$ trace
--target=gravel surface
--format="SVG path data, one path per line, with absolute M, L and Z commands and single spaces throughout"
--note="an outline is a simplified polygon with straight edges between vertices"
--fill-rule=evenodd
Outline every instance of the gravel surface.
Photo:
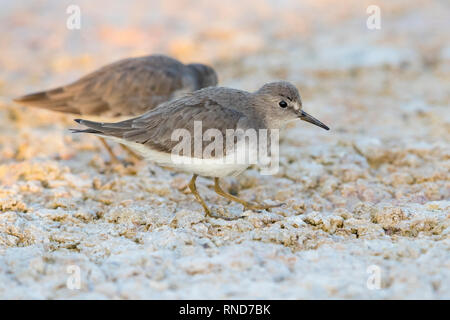
M 154 298 L 225 299 L 407 298 L 450 299 L 450 108 L 450 4 L 446 1 L 376 1 L 381 9 L 381 30 L 369 30 L 366 26 L 368 1 L 217 1 L 125 2 L 111 5 L 110 1 L 2 1 L 0 28 L 5 31 L 0 39 L 0 242 L 0 298 L 63 299 Z M 279 172 L 272 176 L 262 175 L 253 167 L 237 178 L 223 179 L 224 189 L 252 201 L 279 201 L 287 204 L 270 212 L 244 211 L 244 218 L 232 222 L 208 217 L 185 187 L 191 176 L 168 171 L 148 163 L 110 166 L 108 155 L 94 136 L 70 134 L 74 116 L 18 106 L 11 102 L 12 97 L 66 83 L 119 58 L 162 52 L 183 60 L 211 63 L 218 71 L 221 85 L 253 91 L 266 82 L 282 79 L 295 83 L 301 92 L 305 110 L 332 127 L 328 132 L 303 122 L 289 126 L 282 134 Z M 230 216 L 242 215 L 242 207 L 216 195 L 210 179 L 198 178 L 198 189 L 215 212 Z M 82 15 L 80 31 L 66 29 L 67 5 L 78 4 Z M 124 159 L 128 156 L 115 145 L 116 152 Z

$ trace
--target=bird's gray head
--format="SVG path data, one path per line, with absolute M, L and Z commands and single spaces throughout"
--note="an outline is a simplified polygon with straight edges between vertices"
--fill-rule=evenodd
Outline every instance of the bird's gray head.
M 192 72 L 197 80 L 198 86 L 197 90 L 203 88 L 212 86 L 216 86 L 218 82 L 218 77 L 214 69 L 211 67 L 207 65 L 195 63 L 191 63 L 193 64 L 188 64 L 187 66 Z
M 280 81 L 266 84 L 254 93 L 263 101 L 264 109 L 265 107 L 266 120 L 270 123 L 279 128 L 288 122 L 296 119 L 300 119 L 311 123 L 327 130 L 330 130 L 327 126 L 302 110 L 302 104 L 301 97 L 296 87 L 290 83 L 285 81 Z

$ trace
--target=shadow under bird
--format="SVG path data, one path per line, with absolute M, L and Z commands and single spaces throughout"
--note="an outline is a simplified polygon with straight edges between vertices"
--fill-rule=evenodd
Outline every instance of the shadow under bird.
M 264 129 L 270 131 L 279 130 L 289 122 L 298 119 L 306 121 L 325 129 L 330 130 L 327 126 L 302 110 L 302 103 L 300 95 L 296 87 L 288 82 L 282 81 L 266 84 L 255 92 L 249 92 L 223 87 L 211 87 L 199 90 L 162 104 L 156 108 L 137 117 L 127 120 L 114 123 L 104 123 L 78 119 L 74 120 L 88 129 L 72 129 L 73 132 L 91 133 L 106 138 L 112 139 L 129 147 L 140 154 L 146 159 L 164 167 L 170 167 L 177 171 L 192 173 L 193 176 L 188 186 L 196 199 L 202 206 L 207 215 L 211 215 L 211 211 L 197 191 L 195 182 L 198 175 L 214 178 L 216 193 L 228 199 L 242 204 L 245 209 L 262 210 L 281 205 L 268 205 L 251 203 L 227 193 L 220 188 L 219 179 L 226 176 L 234 176 L 241 173 L 250 166 L 248 162 L 228 162 L 220 161 L 229 156 L 226 151 L 217 153 L 212 151 L 210 155 L 204 153 L 196 154 L 192 150 L 188 157 L 195 161 L 180 162 L 175 160 L 174 153 L 175 149 L 179 143 L 179 139 L 173 139 L 173 133 L 175 129 L 183 129 L 191 136 L 195 135 L 195 122 L 201 122 L 203 136 L 208 129 L 215 129 L 222 134 L 221 140 L 225 142 L 227 129 L 245 131 L 249 129 L 257 130 Z M 247 143 L 243 143 L 245 153 L 252 147 Z M 205 148 L 210 143 L 201 138 L 202 147 Z M 246 139 L 245 135 L 236 135 L 237 143 L 241 139 Z M 191 139 L 190 145 L 195 149 L 195 139 Z
M 173 58 L 162 55 L 150 55 L 142 57 L 124 59 L 105 66 L 89 74 L 70 84 L 52 89 L 22 96 L 13 100 L 19 104 L 41 108 L 60 112 L 91 116 L 109 117 L 136 116 L 154 108 L 160 104 L 180 96 L 185 93 L 194 91 L 207 87 L 217 85 L 218 79 L 216 72 L 212 67 L 202 64 L 194 63 L 186 65 Z M 101 140 L 110 154 L 112 160 L 117 163 L 117 159 L 103 139 Z

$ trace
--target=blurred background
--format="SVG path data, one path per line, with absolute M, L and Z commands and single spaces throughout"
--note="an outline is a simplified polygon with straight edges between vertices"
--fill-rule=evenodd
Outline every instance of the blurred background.
M 186 62 L 195 61 L 209 62 L 219 68 L 222 83 L 252 89 L 273 78 L 282 78 L 297 82 L 302 86 L 310 87 L 321 72 L 341 72 L 380 67 L 401 68 L 423 67 L 423 70 L 433 71 L 436 64 L 449 59 L 450 53 L 449 43 L 450 5 L 446 0 L 376 1 L 347 0 L 340 3 L 330 0 L 277 1 L 273 0 L 189 1 L 120 1 L 113 3 L 106 1 L 23 1 L 3 0 L 0 21 L 4 33 L 0 40 L 1 49 L 0 66 L 2 70 L 1 94 L 8 97 L 31 90 L 60 84 L 74 79 L 105 64 L 125 57 L 145 55 L 153 53 L 165 53 Z M 381 19 L 380 29 L 370 30 L 365 23 L 370 15 L 366 11 L 370 4 L 380 7 Z M 71 4 L 78 6 L 81 14 L 80 29 L 69 30 L 65 25 L 71 14 L 65 12 Z M 437 70 L 444 74 L 449 69 Z M 21 88 L 15 87 L 19 81 Z
M 113 3 L 106 1 L 23 1 L 3 0 L 0 15 L 0 25 L 4 32 L 0 40 L 1 51 L 0 58 L 0 94 L 4 103 L 8 103 L 12 97 L 68 83 L 93 70 L 122 58 L 158 53 L 168 54 L 186 62 L 204 62 L 212 64 L 218 71 L 221 85 L 253 91 L 264 83 L 277 79 L 284 79 L 295 83 L 304 97 L 306 108 L 314 107 L 325 122 L 344 116 L 333 124 L 334 129 L 372 131 L 360 117 L 370 118 L 371 124 L 383 124 L 398 116 L 398 110 L 432 107 L 440 114 L 450 99 L 449 81 L 450 41 L 450 3 L 444 0 L 376 1 L 349 0 L 337 3 L 331 0 L 276 1 L 271 0 L 189 1 L 120 1 Z M 379 29 L 368 29 L 367 21 L 373 12 L 367 13 L 369 5 L 379 6 L 381 17 Z M 66 12 L 71 4 L 80 9 L 80 29 L 69 29 L 66 25 L 71 13 Z M 38 111 L 37 116 L 59 117 L 45 111 Z M 399 123 L 391 123 L 397 128 L 391 133 L 397 136 Z M 437 127 L 436 135 L 444 133 Z M 34 116 L 36 111 L 27 109 Z M 447 112 L 441 116 L 449 117 Z
M 160 1 L 54 0 L 30 1 L 1 0 L 0 16 L 0 258 L 0 293 L 0 297 L 77 298 L 232 298 L 449 298 L 448 233 L 450 186 L 450 2 L 446 0 L 234 0 L 218 1 L 196 0 Z M 220 85 L 254 91 L 266 82 L 281 79 L 293 82 L 300 90 L 305 110 L 331 127 L 329 132 L 305 123 L 295 123 L 282 136 L 280 172 L 274 176 L 262 176 L 252 169 L 237 178 L 224 179 L 224 187 L 248 199 L 271 199 L 288 204 L 274 213 L 252 213 L 250 217 L 235 222 L 205 221 L 198 205 L 182 189 L 189 177 L 182 174 L 175 175 L 151 165 L 112 169 L 105 164 L 106 156 L 97 138 L 70 134 L 74 116 L 19 106 L 10 101 L 13 97 L 66 84 L 106 64 L 125 58 L 157 53 L 167 54 L 186 62 L 210 63 L 218 72 Z M 82 290 L 72 292 L 65 287 L 66 275 L 63 265 L 80 263 L 85 276 Z M 200 179 L 200 191 L 208 201 L 239 215 L 242 209 L 216 197 L 205 179 Z M 366 288 L 367 266 L 374 264 L 382 267 L 384 290 L 371 291 Z M 80 8 L 80 30 L 66 27 L 71 4 Z M 370 4 L 380 8 L 380 28 L 369 28 L 374 11 L 366 12 Z

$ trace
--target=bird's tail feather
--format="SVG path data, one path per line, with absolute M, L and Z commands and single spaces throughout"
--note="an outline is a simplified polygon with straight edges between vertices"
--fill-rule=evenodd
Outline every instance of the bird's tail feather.
M 12 100 L 15 102 L 24 105 L 46 109 L 56 111 L 69 113 L 80 114 L 80 110 L 79 110 L 70 104 L 70 95 L 65 91 L 63 87 L 58 87 L 58 88 L 50 90 L 33 93 L 18 97 Z
M 74 128 L 68 129 L 72 131 L 72 133 L 86 133 L 99 134 L 103 134 L 102 130 L 100 130 L 103 123 L 86 120 L 80 119 L 74 119 L 74 121 L 80 124 L 84 125 L 88 127 L 87 129 L 72 129 Z
M 101 135 L 103 133 L 99 131 L 98 130 L 88 129 L 76 129 L 70 128 L 72 129 L 68 129 L 73 133 L 89 133 Z
M 113 137 L 122 138 L 124 133 L 130 129 L 128 125 L 122 125 L 122 127 L 118 127 L 118 123 L 119 124 L 129 123 L 128 119 L 122 122 L 114 123 L 110 123 L 98 122 L 80 119 L 74 119 L 74 121 L 89 128 L 86 129 L 69 129 L 74 133 L 90 133 L 100 135 L 106 137 Z

